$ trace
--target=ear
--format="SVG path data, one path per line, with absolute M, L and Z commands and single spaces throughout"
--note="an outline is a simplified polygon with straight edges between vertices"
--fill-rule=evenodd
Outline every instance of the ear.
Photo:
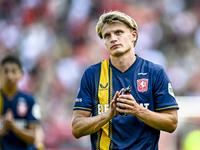
M 132 42 L 135 42 L 137 38 L 137 31 L 133 30 L 131 33 L 132 38 Z

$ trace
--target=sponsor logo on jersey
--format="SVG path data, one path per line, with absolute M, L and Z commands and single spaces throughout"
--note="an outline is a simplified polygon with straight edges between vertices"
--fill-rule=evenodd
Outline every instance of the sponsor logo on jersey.
M 82 98 L 76 98 L 76 102 L 82 102 Z
M 140 92 L 146 92 L 148 89 L 148 79 L 143 79 L 145 78 L 137 80 L 137 85 L 139 93 Z
M 138 75 L 147 75 L 147 73 L 138 73 Z
M 103 113 L 108 111 L 109 109 L 109 104 L 98 104 L 98 115 L 102 114 Z M 148 103 L 140 103 L 138 104 L 146 108 L 147 109 L 148 109 L 150 104 Z
M 28 124 L 27 120 L 23 118 L 19 118 L 21 119 L 14 119 L 13 121 L 14 125 L 20 129 L 22 129 L 22 130 L 27 128 Z M 2 118 L 1 120 L 0 118 L 0 130 L 2 130 L 4 125 L 3 122 Z
M 168 83 L 168 91 L 171 96 L 175 97 L 171 83 Z
M 21 97 L 18 99 L 17 110 L 17 114 L 21 117 L 23 117 L 27 115 L 28 110 L 28 106 L 25 99 Z
M 15 119 L 14 122 L 15 126 L 16 126 L 21 129 L 24 130 L 22 129 L 26 129 L 28 124 L 26 119 Z
M 108 90 L 108 82 L 104 87 L 101 83 L 100 85 L 101 89 L 100 88 L 101 92 L 103 90 Z
M 98 114 L 101 114 L 108 111 L 109 107 L 109 104 L 98 104 Z
M 140 105 L 148 109 L 149 107 L 149 103 L 140 103 Z

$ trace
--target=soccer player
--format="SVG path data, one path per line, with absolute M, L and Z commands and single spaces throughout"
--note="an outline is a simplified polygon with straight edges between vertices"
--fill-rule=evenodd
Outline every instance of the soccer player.
M 72 132 L 75 138 L 79 138 L 86 135 L 91 135 L 91 146 L 93 150 L 99 149 L 106 150 L 110 149 L 143 150 L 157 150 L 160 132 L 161 130 L 171 133 L 177 128 L 178 119 L 177 114 L 178 105 L 173 92 L 171 83 L 163 67 L 146 60 L 136 55 L 134 50 L 138 37 L 138 30 L 136 22 L 128 15 L 118 11 L 111 11 L 101 15 L 96 26 L 97 33 L 101 39 L 103 39 L 105 46 L 110 54 L 110 58 L 105 60 L 86 69 L 82 77 L 74 107 L 72 123 Z M 122 91 L 129 86 L 131 87 L 131 93 L 122 95 Z M 119 113 L 124 114 L 128 115 L 120 115 Z
M 38 124 L 38 120 L 40 116 L 39 106 L 35 102 L 33 96 L 29 95 L 18 90 L 17 86 L 18 82 L 22 77 L 23 73 L 20 62 L 16 57 L 10 55 L 3 58 L 1 63 L 0 70 L 0 81 L 1 85 L 0 96 L 0 141 L 2 150 L 27 150 L 28 146 L 33 144 L 35 139 L 35 130 Z

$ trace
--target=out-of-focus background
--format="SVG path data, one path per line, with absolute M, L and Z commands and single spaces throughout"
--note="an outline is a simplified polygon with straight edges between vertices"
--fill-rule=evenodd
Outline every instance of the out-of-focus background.
M 103 42 L 96 34 L 95 27 L 99 17 L 102 13 L 111 10 L 118 10 L 126 13 L 135 19 L 138 25 L 139 33 L 139 38 L 135 49 L 137 54 L 142 57 L 164 66 L 172 83 L 177 100 L 180 106 L 179 115 L 179 122 L 178 129 L 172 134 L 162 132 L 161 136 L 160 145 L 160 150 L 192 150 L 192 145 L 198 144 L 197 137 L 199 137 L 200 121 L 199 117 L 200 85 L 200 0 L 90 0 L 0 0 L 0 60 L 6 55 L 12 53 L 17 55 L 21 60 L 25 74 L 23 80 L 19 83 L 19 88 L 24 91 L 35 94 L 34 95 L 41 108 L 41 125 L 44 132 L 44 144 L 48 150 L 69 149 L 90 149 L 90 145 L 89 136 L 77 139 L 72 136 L 70 127 L 71 123 L 74 102 L 80 80 L 84 70 L 89 66 L 109 57 Z

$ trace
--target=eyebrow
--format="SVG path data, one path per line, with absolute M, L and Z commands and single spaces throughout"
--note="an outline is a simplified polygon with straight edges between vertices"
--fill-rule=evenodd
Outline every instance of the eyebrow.
M 124 32 L 124 30 L 122 29 L 117 29 L 115 30 L 111 30 L 111 32 L 115 32 L 114 33 L 119 31 Z M 110 34 L 110 32 L 105 32 L 107 33 L 102 34 L 102 38 L 103 37 L 108 34 Z

